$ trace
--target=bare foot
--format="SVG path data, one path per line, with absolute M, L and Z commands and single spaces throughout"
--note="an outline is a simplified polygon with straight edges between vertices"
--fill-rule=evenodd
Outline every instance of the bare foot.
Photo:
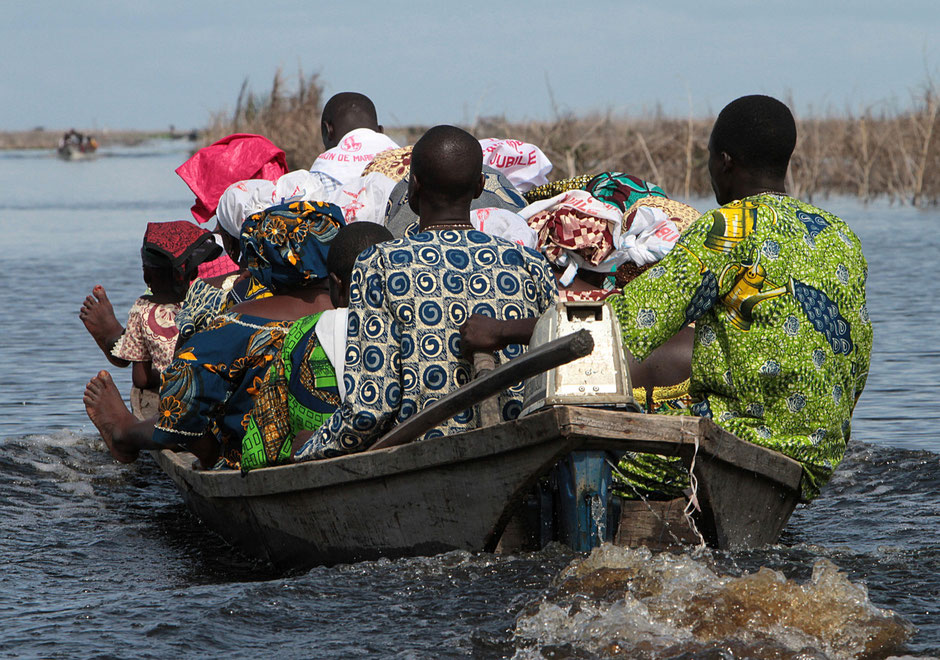
M 121 441 L 123 433 L 137 421 L 133 414 L 128 410 L 108 371 L 101 371 L 86 385 L 83 400 L 88 416 L 98 430 L 106 444 L 113 458 L 122 463 L 130 463 L 135 461 L 139 453 L 137 449 L 125 446 Z
M 93 288 L 92 295 L 87 296 L 79 312 L 79 316 L 86 328 L 98 345 L 106 354 L 110 353 L 111 346 L 123 332 L 124 328 L 115 316 L 112 305 L 103 286 L 97 285 Z

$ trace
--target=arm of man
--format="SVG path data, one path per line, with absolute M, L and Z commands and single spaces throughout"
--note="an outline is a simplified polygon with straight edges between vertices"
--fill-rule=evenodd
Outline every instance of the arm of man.
M 718 300 L 718 274 L 728 261 L 728 253 L 709 249 L 702 246 L 715 219 L 709 214 L 705 214 L 684 233 L 670 253 L 659 262 L 626 285 L 621 294 L 610 296 L 606 299 L 617 315 L 621 325 L 623 345 L 638 362 L 642 362 L 656 349 L 664 344 L 684 327 L 700 318 L 711 309 Z
M 471 314 L 460 328 L 462 353 L 469 358 L 475 351 L 486 351 L 491 352 L 504 349 L 511 344 L 529 344 L 537 319 L 533 317 L 520 319 L 502 320 L 495 319 L 479 314 Z
M 525 286 L 529 289 L 538 315 L 524 318 L 499 320 L 479 314 L 471 314 L 460 328 L 462 353 L 469 358 L 477 351 L 494 351 L 501 350 L 512 344 L 528 345 L 539 317 L 557 303 L 557 284 L 543 256 L 534 250 L 522 248 L 522 254 L 530 280 Z

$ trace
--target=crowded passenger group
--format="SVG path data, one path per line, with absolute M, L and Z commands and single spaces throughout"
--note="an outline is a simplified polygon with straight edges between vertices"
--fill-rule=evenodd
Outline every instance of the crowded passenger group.
M 144 449 L 184 449 L 194 453 L 203 469 L 248 471 L 296 461 L 322 460 L 368 450 L 390 429 L 471 380 L 471 353 L 491 350 L 501 364 L 525 352 L 537 319 L 561 302 L 604 301 L 618 319 L 637 402 L 646 414 L 703 415 L 743 439 L 782 452 L 803 464 L 802 498 L 813 499 L 843 457 L 854 407 L 867 376 L 873 334 L 865 303 L 866 264 L 858 238 L 839 217 L 786 194 L 786 172 L 797 139 L 795 121 L 786 105 L 768 96 L 741 96 L 720 112 L 708 142 L 708 170 L 718 207 L 704 213 L 672 198 L 660 186 L 623 171 L 594 172 L 551 181 L 552 164 L 538 146 L 502 136 L 474 136 L 456 126 L 435 126 L 412 145 L 401 146 L 385 135 L 373 103 L 363 94 L 345 92 L 330 98 L 320 116 L 324 152 L 312 155 L 311 169 L 288 172 L 284 152 L 263 136 L 236 133 L 198 151 L 176 170 L 195 195 L 193 219 L 148 223 L 141 250 L 145 289 L 121 324 L 101 283 L 93 287 L 79 314 L 111 365 L 133 369 L 129 409 L 107 370 L 90 379 L 84 394 L 85 407 L 115 460 L 132 463 Z M 621 494 L 666 499 L 682 495 L 689 475 L 673 458 L 627 453 L 615 473 Z M 469 407 L 424 434 L 428 439 L 478 428 L 477 411 Z M 522 383 L 498 394 L 498 411 L 505 422 L 520 417 Z

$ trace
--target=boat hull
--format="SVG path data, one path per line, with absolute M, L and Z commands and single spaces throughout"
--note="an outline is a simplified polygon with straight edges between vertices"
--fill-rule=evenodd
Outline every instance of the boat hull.
M 429 555 L 452 550 L 493 551 L 510 519 L 534 484 L 568 453 L 579 450 L 646 451 L 682 456 L 688 463 L 695 456 L 695 472 L 700 482 L 701 518 L 709 540 L 719 547 L 751 547 L 775 541 L 797 502 L 801 469 L 795 461 L 738 439 L 705 419 L 657 416 L 558 405 L 522 419 L 443 438 L 436 438 L 338 458 L 256 470 L 248 473 L 194 470 L 192 454 L 154 451 L 154 458 L 175 482 L 188 506 L 212 529 L 235 546 L 282 567 L 343 563 L 386 557 Z M 727 487 L 709 482 L 731 479 Z

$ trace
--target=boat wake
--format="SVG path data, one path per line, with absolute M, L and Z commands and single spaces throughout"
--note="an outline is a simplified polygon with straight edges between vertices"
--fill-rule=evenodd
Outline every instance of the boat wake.
M 699 657 L 802 658 L 883 658 L 898 650 L 915 631 L 912 625 L 892 612 L 874 607 L 864 586 L 852 582 L 827 559 L 816 560 L 811 577 L 805 584 L 787 578 L 780 572 L 767 568 L 741 576 L 720 575 L 709 552 L 678 555 L 604 545 L 585 558 L 576 560 L 560 573 L 546 596 L 530 604 L 517 619 L 514 632 L 517 659 L 553 657 L 695 658 Z
M 93 486 L 95 481 L 116 479 L 122 480 L 127 471 L 110 459 L 103 442 L 98 435 L 62 430 L 47 434 L 38 434 L 0 439 L 0 473 L 11 485 L 31 483 L 34 490 L 41 484 L 46 491 L 50 485 L 61 492 L 77 495 L 91 495 L 94 491 Z

